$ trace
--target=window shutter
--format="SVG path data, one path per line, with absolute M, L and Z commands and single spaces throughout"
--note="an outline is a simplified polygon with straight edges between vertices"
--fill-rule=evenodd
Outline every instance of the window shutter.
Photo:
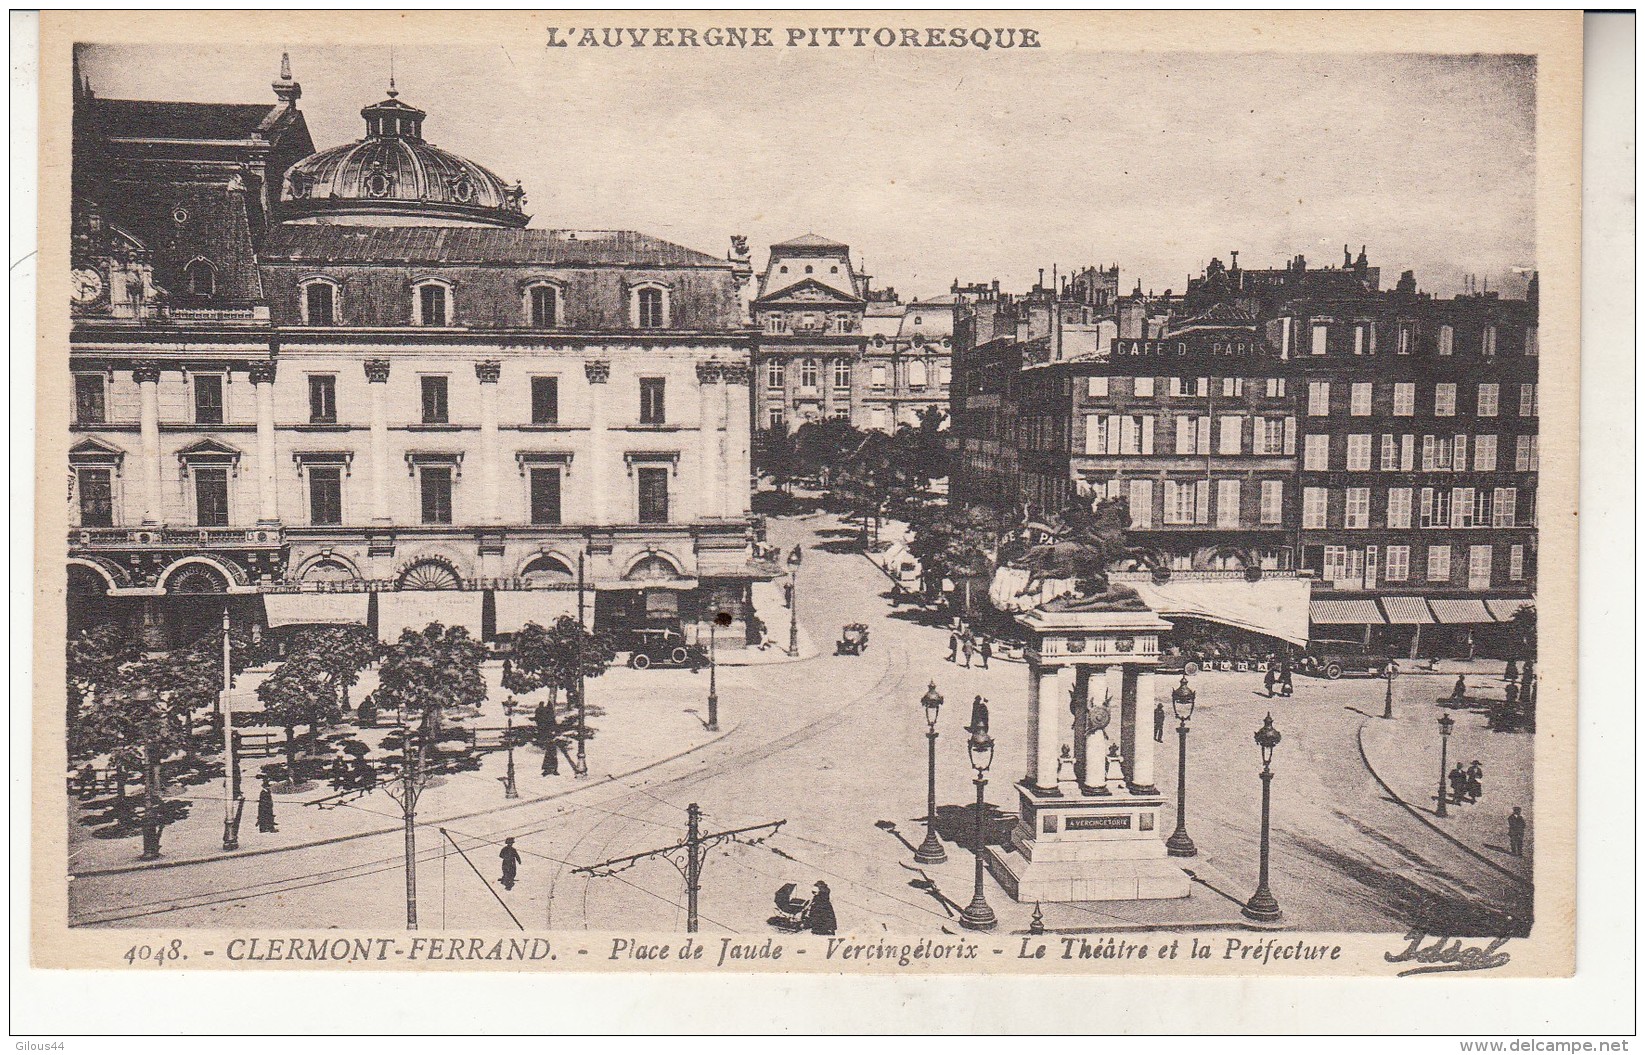
M 1193 453 L 1192 419 L 1186 416 L 1178 415 L 1175 419 L 1175 453 L 1180 455 Z
M 1118 415 L 1110 415 L 1107 419 L 1106 454 L 1120 454 L 1121 436 L 1120 420 Z
M 1197 454 L 1209 454 L 1211 449 L 1211 426 L 1212 419 L 1208 416 L 1202 416 L 1198 418 L 1197 433 Z
M 1137 420 L 1128 414 L 1120 418 L 1120 453 L 1127 454 L 1137 453 Z
M 1131 480 L 1129 486 L 1129 502 L 1132 527 L 1147 528 L 1152 526 L 1152 482 L 1147 480 Z
M 1086 414 L 1085 419 L 1085 454 L 1092 455 L 1104 453 L 1105 447 L 1103 420 L 1101 415 L 1093 414 Z
M 1284 444 L 1283 453 L 1287 455 L 1294 455 L 1296 444 L 1296 417 L 1289 416 L 1284 419 Z
M 1196 523 L 1205 524 L 1209 522 L 1210 489 L 1210 480 L 1201 479 L 1195 482 L 1195 508 L 1196 512 L 1195 519 Z
M 1155 420 L 1153 415 L 1142 415 L 1141 420 L 1141 454 L 1150 455 L 1154 453 L 1154 444 Z

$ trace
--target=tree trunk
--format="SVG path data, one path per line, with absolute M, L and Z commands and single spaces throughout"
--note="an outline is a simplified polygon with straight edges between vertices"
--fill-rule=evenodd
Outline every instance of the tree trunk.
M 297 783 L 295 724 L 284 726 L 285 736 L 285 750 L 287 765 L 287 784 L 294 787 Z
M 142 836 L 143 844 L 141 860 L 153 860 L 159 858 L 161 833 L 158 811 L 160 801 L 161 759 L 154 745 L 145 745 L 144 812 Z

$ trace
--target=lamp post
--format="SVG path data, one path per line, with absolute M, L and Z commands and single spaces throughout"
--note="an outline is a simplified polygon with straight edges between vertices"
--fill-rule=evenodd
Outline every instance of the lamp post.
M 232 720 L 232 706 L 230 698 L 233 681 L 231 662 L 231 624 L 229 608 L 225 602 L 222 625 L 223 686 L 219 698 L 219 709 L 223 735 L 224 751 L 223 799 L 224 811 L 222 846 L 224 851 L 238 850 L 238 819 L 235 808 L 235 800 L 237 793 L 236 766 Z
M 1456 721 L 1448 714 L 1442 714 L 1438 720 L 1441 738 L 1441 764 L 1439 770 L 1437 806 L 1436 815 L 1440 817 L 1448 817 L 1446 782 L 1448 762 L 1448 741 Z
M 988 734 L 985 726 L 974 726 L 968 745 L 969 760 L 977 775 L 973 782 L 977 789 L 977 819 L 973 898 L 962 912 L 959 923 L 969 930 L 991 931 L 997 924 L 997 918 L 984 897 L 984 866 L 983 859 L 986 837 L 986 813 L 985 790 L 987 784 L 986 773 L 991 766 L 994 742 Z
M 505 711 L 505 728 L 506 772 L 503 780 L 505 799 L 518 799 L 512 730 L 512 716 L 517 701 L 511 696 L 502 701 Z
M 1173 710 L 1178 720 L 1179 752 L 1176 829 L 1166 842 L 1168 854 L 1178 857 L 1197 857 L 1197 848 L 1186 830 L 1185 823 L 1186 779 L 1186 748 L 1189 732 L 1189 723 L 1196 701 L 1196 693 L 1189 685 L 1185 673 L 1179 685 L 1171 693 Z
M 941 864 L 946 862 L 946 852 L 936 832 L 936 745 L 938 737 L 936 726 L 944 698 L 937 692 L 933 680 L 920 701 L 928 727 L 926 735 L 928 742 L 928 808 L 926 818 L 927 826 L 925 839 L 913 855 L 916 862 L 923 864 Z
M 718 731 L 717 663 L 716 634 L 718 624 L 717 619 L 710 622 L 710 643 L 709 656 L 710 676 L 707 703 L 708 710 L 707 731 Z
M 1253 736 L 1261 751 L 1263 766 L 1261 773 L 1262 791 L 1259 881 L 1256 890 L 1241 911 L 1244 916 L 1255 921 L 1270 923 L 1280 921 L 1282 910 L 1268 888 L 1270 841 L 1270 797 L 1272 774 L 1270 765 L 1274 749 L 1281 740 L 1281 734 L 1274 727 L 1271 714 L 1265 717 L 1262 727 Z
M 1390 660 L 1384 668 L 1384 676 L 1386 684 L 1385 691 L 1384 719 L 1393 719 L 1393 682 L 1396 671 L 1396 665 Z
M 798 571 L 803 559 L 800 545 L 796 544 L 786 560 L 791 574 L 790 594 L 790 620 L 788 652 L 790 656 L 797 656 L 797 581 Z

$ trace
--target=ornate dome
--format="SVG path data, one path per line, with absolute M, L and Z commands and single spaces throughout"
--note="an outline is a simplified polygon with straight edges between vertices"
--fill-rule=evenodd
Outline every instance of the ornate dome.
M 529 218 L 523 211 L 524 193 L 518 182 L 512 186 L 484 167 L 427 143 L 421 135 L 426 112 L 400 101 L 391 86 L 387 99 L 361 110 L 367 133 L 364 139 L 316 153 L 293 165 L 285 175 L 278 218 L 289 221 L 523 227 Z

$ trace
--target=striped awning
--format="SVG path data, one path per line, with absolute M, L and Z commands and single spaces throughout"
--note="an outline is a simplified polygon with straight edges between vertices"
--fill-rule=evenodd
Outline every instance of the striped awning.
M 1432 624 L 1434 620 L 1425 601 L 1420 597 L 1397 596 L 1385 596 L 1380 598 L 1380 603 L 1389 623 L 1399 625 Z
M 1487 609 L 1498 621 L 1509 622 L 1520 609 L 1533 604 L 1533 600 L 1521 598 L 1487 598 L 1484 602 Z
M 268 626 L 273 627 L 301 624 L 366 624 L 370 594 L 363 592 L 328 592 L 324 593 L 271 593 L 263 595 Z
M 1312 623 L 1330 625 L 1382 625 L 1386 621 L 1372 599 L 1315 599 L 1310 602 L 1309 614 Z
M 1481 600 L 1473 599 L 1431 599 L 1429 604 L 1437 622 L 1444 624 L 1470 624 L 1491 623 L 1496 621 Z

